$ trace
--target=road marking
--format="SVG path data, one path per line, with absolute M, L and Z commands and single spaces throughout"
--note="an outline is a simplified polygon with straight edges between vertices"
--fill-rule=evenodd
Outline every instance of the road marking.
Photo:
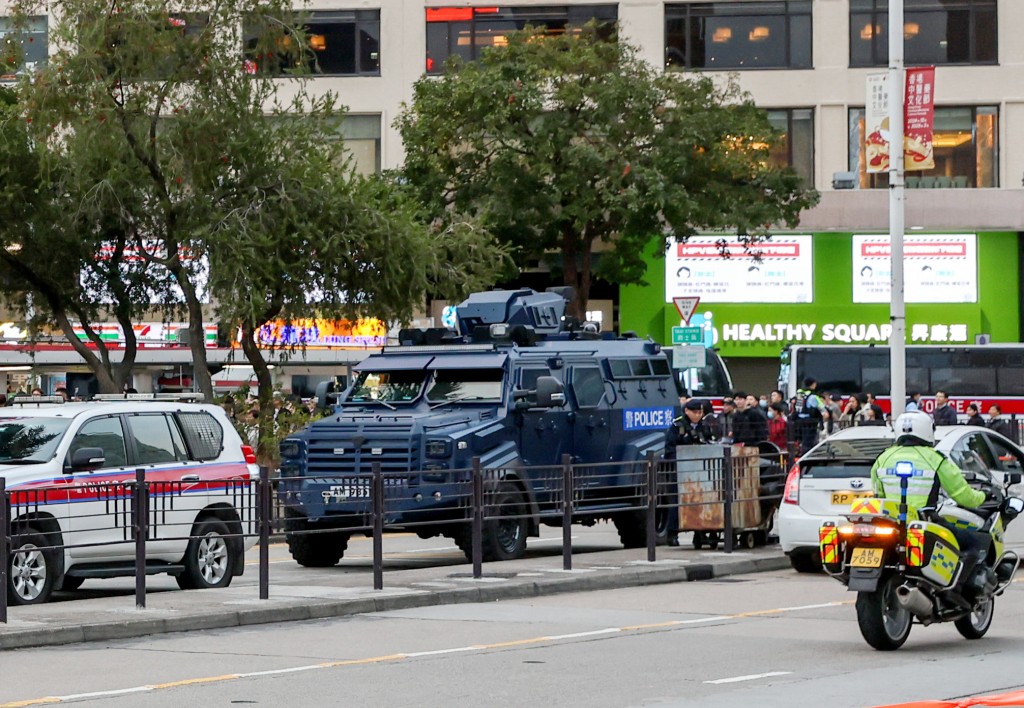
M 427 651 L 400 653 L 358 659 L 330 662 L 254 672 L 194 678 L 170 682 L 88 693 L 59 696 L 52 696 L 0 704 L 0 708 L 26 708 L 34 706 L 69 702 L 86 698 L 110 697 L 128 694 L 170 689 L 189 685 L 219 683 L 253 677 L 261 677 L 379 663 L 395 662 L 422 657 L 471 652 L 479 652 L 512 647 L 517 647 L 606 635 L 632 633 L 705 623 L 765 617 L 813 609 L 829 608 L 853 604 L 853 600 L 731 614 L 610 628 L 560 635 L 549 635 L 519 640 Z M 712 684 L 737 682 L 788 674 L 792 672 L 771 672 L 760 674 L 707 681 Z
M 793 672 L 785 671 L 776 671 L 757 674 L 726 678 L 714 680 L 704 681 L 705 684 L 727 684 L 754 680 L 791 674 Z

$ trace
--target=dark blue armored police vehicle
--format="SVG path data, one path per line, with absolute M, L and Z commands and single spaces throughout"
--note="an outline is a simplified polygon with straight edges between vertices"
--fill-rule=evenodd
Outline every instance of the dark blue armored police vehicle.
M 560 505 L 562 481 L 558 466 L 566 453 L 579 465 L 575 473 L 577 508 L 573 521 L 589 525 L 601 519 L 612 519 L 626 548 L 646 544 L 646 521 L 638 496 L 644 473 L 641 465 L 612 465 L 642 460 L 651 451 L 660 453 L 678 401 L 678 388 L 667 357 L 658 344 L 631 336 L 599 335 L 592 326 L 564 317 L 566 302 L 564 288 L 541 293 L 527 289 L 477 293 L 456 308 L 458 330 L 402 330 L 399 346 L 389 346 L 357 365 L 352 386 L 340 396 L 333 414 L 283 441 L 279 495 L 285 507 L 290 553 L 302 566 L 334 566 L 345 552 L 351 527 L 363 521 L 369 494 L 367 474 L 377 462 L 385 474 L 388 529 L 429 519 L 435 524 L 410 528 L 423 537 L 442 534 L 452 538 L 469 557 L 471 548 L 464 484 L 456 491 L 456 470 L 467 470 L 478 456 L 492 487 L 488 493 L 490 515 L 513 518 L 489 520 L 484 524 L 483 551 L 485 560 L 515 559 L 525 552 L 527 535 L 538 536 L 540 523 L 561 525 Z

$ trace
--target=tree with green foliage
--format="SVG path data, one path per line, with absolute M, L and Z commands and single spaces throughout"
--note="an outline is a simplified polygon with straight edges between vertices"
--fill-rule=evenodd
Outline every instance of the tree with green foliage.
M 73 214 L 81 232 L 98 238 L 103 251 L 140 269 L 147 278 L 134 300 L 168 310 L 177 307 L 187 314 L 196 382 L 203 393 L 212 396 L 203 325 L 211 310 L 228 329 L 242 332 L 241 346 L 260 383 L 261 411 L 272 411 L 269 367 L 255 336 L 260 326 L 272 319 L 371 315 L 390 320 L 407 320 L 428 293 L 452 297 L 492 282 L 503 265 L 503 252 L 484 231 L 452 212 L 428 219 L 395 185 L 354 175 L 338 131 L 345 111 L 332 94 L 316 95 L 302 78 L 311 61 L 301 17 L 283 0 L 181 0 L 172 6 L 153 0 L 64 0 L 50 22 L 51 45 L 58 47 L 45 68 L 19 86 L 22 111 L 40 155 L 50 214 Z M 97 258 L 96 240 L 68 261 L 65 267 L 111 259 Z M 15 0 L 21 18 L 40 13 L 39 0 Z
M 653 237 L 662 236 L 667 244 L 705 230 L 733 231 L 753 245 L 775 224 L 796 225 L 800 212 L 816 203 L 819 196 L 790 169 L 771 165 L 768 152 L 781 138 L 762 111 L 733 82 L 690 73 L 662 72 L 639 60 L 633 47 L 590 24 L 580 32 L 551 36 L 531 30 L 508 35 L 508 46 L 486 50 L 477 61 L 466 63 L 453 56 L 441 77 L 420 79 L 414 87 L 414 98 L 397 120 L 407 151 L 403 174 L 431 213 L 442 214 L 451 209 L 474 215 L 515 251 L 517 261 L 560 252 L 564 283 L 577 289 L 573 314 L 583 316 L 594 275 L 619 283 L 641 283 L 645 269 L 642 252 Z

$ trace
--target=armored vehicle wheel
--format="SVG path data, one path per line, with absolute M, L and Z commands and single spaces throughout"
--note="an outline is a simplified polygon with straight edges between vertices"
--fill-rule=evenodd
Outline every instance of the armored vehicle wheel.
M 313 568 L 332 567 L 344 556 L 349 538 L 349 534 L 342 532 L 299 533 L 312 530 L 305 518 L 286 510 L 286 531 L 286 540 L 293 559 L 302 566 Z
M 959 633 L 966 639 L 980 639 L 986 634 L 991 625 L 994 613 L 994 598 L 990 598 L 979 605 L 967 615 L 955 621 L 954 625 Z
M 512 483 L 502 483 L 495 494 L 490 507 L 497 516 L 504 517 L 484 522 L 482 532 L 482 555 L 485 562 L 517 559 L 525 555 L 528 529 L 528 521 L 526 517 L 526 509 L 519 491 Z M 469 547 L 462 549 L 469 559 L 472 559 L 471 537 L 468 533 L 464 535 L 469 541 Z

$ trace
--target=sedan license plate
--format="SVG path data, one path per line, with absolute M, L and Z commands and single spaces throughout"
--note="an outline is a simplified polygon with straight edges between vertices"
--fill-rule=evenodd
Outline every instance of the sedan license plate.
M 881 566 L 883 560 L 884 548 L 874 548 L 858 547 L 853 550 L 850 563 L 851 567 L 857 567 L 876 568 Z
M 874 496 L 873 492 L 867 491 L 860 492 L 849 490 L 851 491 L 840 491 L 831 493 L 831 504 L 837 506 L 844 506 L 848 507 L 851 503 L 857 499 L 866 498 L 870 498 Z

